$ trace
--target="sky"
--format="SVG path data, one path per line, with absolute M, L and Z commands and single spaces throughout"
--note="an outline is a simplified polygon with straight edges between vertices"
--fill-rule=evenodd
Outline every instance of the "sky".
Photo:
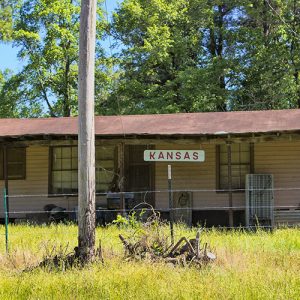
M 11 69 L 15 73 L 16 73 L 21 70 L 24 62 L 18 59 L 17 55 L 18 51 L 17 47 L 13 47 L 12 43 L 2 43 L 4 42 L 0 43 L 0 70 Z M 109 16 L 110 17 L 112 12 L 117 6 L 117 4 L 121 2 L 121 0 L 117 1 L 118 0 L 106 0 L 107 8 Z M 109 43 L 106 40 L 103 44 L 104 47 L 107 48 Z

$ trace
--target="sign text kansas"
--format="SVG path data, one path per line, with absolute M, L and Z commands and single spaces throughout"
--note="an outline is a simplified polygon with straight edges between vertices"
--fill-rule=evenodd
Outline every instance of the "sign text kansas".
M 203 162 L 205 159 L 205 152 L 202 150 L 145 150 L 144 153 L 144 161 L 149 161 L 168 162 Z

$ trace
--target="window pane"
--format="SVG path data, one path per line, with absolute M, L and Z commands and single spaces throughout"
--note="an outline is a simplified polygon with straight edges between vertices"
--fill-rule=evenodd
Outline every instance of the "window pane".
M 241 178 L 239 177 L 232 177 L 232 189 L 241 189 L 245 188 L 241 185 Z
M 53 148 L 53 157 L 54 159 L 58 159 L 62 157 L 62 152 L 61 147 L 57 147 Z
M 72 148 L 71 150 L 72 147 L 64 147 L 60 148 L 62 149 L 62 158 L 71 158 L 71 152 Z
M 17 161 L 22 162 L 24 157 L 25 148 L 8 148 L 7 151 L 7 158 L 8 162 L 15 162 Z
M 72 147 L 72 158 L 78 158 L 78 147 L 77 146 L 75 147 L 76 146 Z
M 63 159 L 62 160 L 62 169 L 65 170 L 69 170 L 73 169 L 71 167 L 71 159 L 69 158 L 65 158 Z
M 57 193 L 61 192 L 61 172 L 59 171 L 53 171 L 52 174 L 52 191 L 53 193 Z
M 101 183 L 105 182 L 106 183 L 111 183 L 112 180 L 114 176 L 113 172 L 103 171 L 99 171 L 97 172 L 96 173 L 96 181 Z
M 228 166 L 226 165 L 222 165 L 224 166 L 220 166 L 220 177 L 223 177 L 228 175 Z
M 18 148 L 8 148 L 7 151 L 7 157 L 8 179 L 25 179 L 26 161 L 26 148 L 22 148 L 20 147 Z
M 250 152 L 241 152 L 241 161 L 239 161 L 243 164 L 250 164 Z
M 24 169 L 24 164 L 20 163 L 8 163 L 8 167 L 7 165 L 8 171 L 8 178 L 11 179 L 23 179 L 24 177 L 25 170 Z
M 250 144 L 231 144 L 232 153 L 231 162 L 232 163 L 231 168 L 232 180 L 231 178 L 232 185 L 232 189 L 245 189 L 245 175 L 250 173 Z M 219 178 L 219 188 L 228 190 L 228 172 L 227 149 L 227 145 L 220 145 L 220 155 Z
M 114 146 L 106 147 L 100 146 L 96 146 L 96 160 L 103 160 L 112 159 L 114 158 L 114 154 L 115 148 Z
M 240 152 L 232 152 L 231 155 L 231 163 L 234 164 L 239 164 L 240 162 Z
M 53 147 L 52 168 L 52 193 L 76 193 L 78 189 L 78 156 L 77 146 L 72 146 L 68 147 Z M 114 146 L 105 147 L 101 146 L 102 147 L 96 146 L 96 164 L 95 168 L 96 174 L 96 187 L 97 191 L 107 191 L 110 186 L 114 176 L 114 172 L 115 150 Z
M 53 163 L 52 161 L 53 167 L 54 170 L 59 170 L 61 169 L 62 159 L 58 158 L 57 159 L 54 155 L 53 159 Z
M 240 151 L 242 152 L 246 152 L 250 153 L 250 144 L 244 143 L 242 144 L 240 144 Z
M 71 179 L 72 183 L 71 182 L 72 192 L 77 192 L 78 188 L 78 171 L 72 171 L 71 175 Z
M 72 158 L 72 169 L 75 170 L 73 169 L 78 169 L 78 158 L 76 157 L 74 158 Z
M 76 147 L 72 146 L 68 147 L 53 147 L 52 150 L 52 188 L 51 193 L 68 193 L 77 192 L 77 165 L 75 165 L 75 171 L 72 171 L 73 167 L 73 159 L 75 162 L 78 158 L 73 157 L 77 155 Z M 76 180 L 73 180 L 74 175 Z M 75 173 L 75 175 L 72 174 Z
M 115 147 L 113 146 L 109 146 L 105 147 L 101 146 L 97 146 L 96 149 L 96 191 L 99 192 L 105 192 L 109 190 L 111 186 L 113 178 L 114 178 L 115 158 L 114 160 L 115 154 Z
M 223 152 L 225 153 L 220 153 L 220 163 L 223 164 L 227 164 L 228 161 L 228 157 L 227 153 Z

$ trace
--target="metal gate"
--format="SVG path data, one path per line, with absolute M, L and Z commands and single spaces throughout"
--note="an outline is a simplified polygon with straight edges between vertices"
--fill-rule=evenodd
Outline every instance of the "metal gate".
M 246 226 L 261 226 L 274 227 L 274 203 L 273 180 L 273 175 L 269 174 L 246 174 L 246 214 L 245 212 L 246 219 Z

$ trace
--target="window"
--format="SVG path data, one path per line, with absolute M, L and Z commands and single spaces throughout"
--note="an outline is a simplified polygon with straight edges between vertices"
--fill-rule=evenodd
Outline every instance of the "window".
M 116 173 L 115 170 L 115 161 L 116 151 L 114 146 L 102 147 L 98 146 L 95 150 L 96 154 L 96 159 L 95 163 L 96 167 L 96 191 L 99 192 L 106 192 L 111 190 Z
M 51 173 L 51 193 L 56 194 L 60 194 L 77 193 L 78 189 L 78 160 L 77 147 L 53 147 L 51 155 L 52 166 Z
M 14 148 L 7 148 L 7 171 L 8 179 L 13 180 L 21 180 L 26 178 L 26 148 L 24 147 L 16 147 Z M 4 180 L 4 170 L 5 166 L 4 157 L 4 149 L 0 147 L 0 179 Z
M 245 189 L 245 178 L 246 174 L 253 173 L 253 163 L 252 159 L 253 155 L 253 149 L 252 145 L 247 143 L 248 144 L 231 144 L 231 159 L 232 185 L 232 189 Z M 224 190 L 228 189 L 228 162 L 227 145 L 220 145 L 217 149 L 217 153 L 219 162 L 218 167 L 218 189 Z
M 64 146 L 60 147 L 52 147 L 50 150 L 50 159 L 49 194 L 72 194 L 78 192 L 78 150 L 77 146 Z M 98 192 L 106 192 L 110 190 L 115 173 L 115 147 L 113 146 L 104 147 L 96 146 L 95 153 L 96 155 L 95 160 L 96 190 Z

